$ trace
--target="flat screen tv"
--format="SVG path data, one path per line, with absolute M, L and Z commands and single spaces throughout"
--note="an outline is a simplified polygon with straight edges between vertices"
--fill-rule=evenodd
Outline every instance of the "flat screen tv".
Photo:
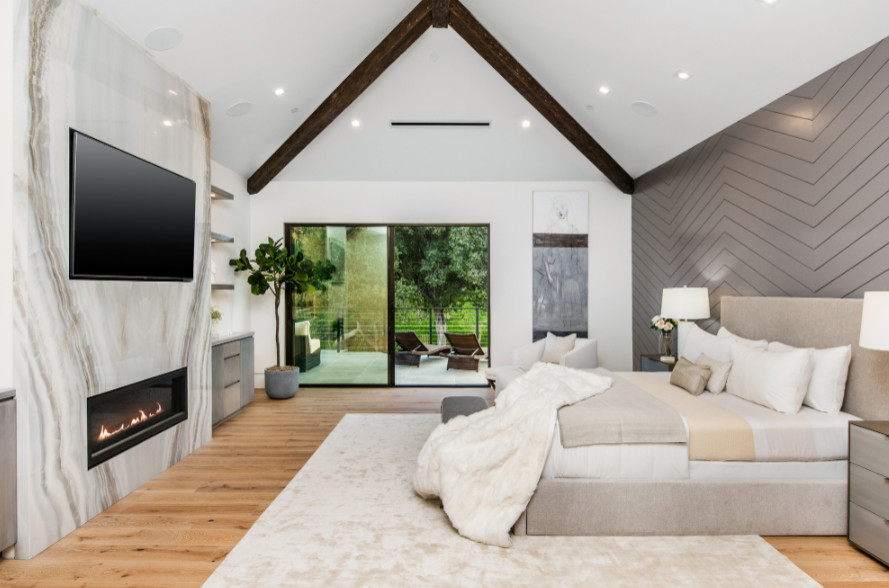
M 72 129 L 70 133 L 70 235 L 69 278 L 76 279 L 168 281 L 192 281 L 194 274 L 194 250 L 196 185 L 193 181 Z

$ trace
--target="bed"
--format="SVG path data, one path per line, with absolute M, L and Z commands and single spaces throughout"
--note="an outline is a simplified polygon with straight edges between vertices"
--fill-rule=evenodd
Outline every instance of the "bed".
M 741 337 L 781 342 L 798 347 L 825 348 L 852 344 L 852 356 L 841 415 L 825 415 L 809 409 L 801 410 L 797 420 L 803 430 L 797 440 L 784 440 L 786 446 L 818 446 L 819 456 L 809 460 L 790 458 L 783 453 L 781 435 L 775 435 L 770 446 L 766 432 L 757 431 L 756 452 L 770 452 L 765 460 L 752 462 L 689 460 L 687 446 L 662 446 L 663 454 L 633 455 L 637 449 L 626 445 L 599 446 L 598 450 L 613 453 L 604 459 L 596 458 L 602 465 L 597 478 L 578 477 L 566 462 L 564 447 L 552 447 L 536 492 L 513 530 L 517 534 L 544 535 L 693 535 L 728 534 L 791 535 L 842 535 L 846 534 L 848 421 L 854 419 L 889 420 L 889 353 L 858 348 L 862 300 L 842 299 L 750 297 L 723 297 L 721 301 L 721 325 Z M 736 407 L 756 422 L 774 420 L 768 409 Z M 632 379 L 651 378 L 645 386 L 668 386 L 660 375 L 622 374 Z M 703 402 L 745 403 L 729 395 L 723 394 Z

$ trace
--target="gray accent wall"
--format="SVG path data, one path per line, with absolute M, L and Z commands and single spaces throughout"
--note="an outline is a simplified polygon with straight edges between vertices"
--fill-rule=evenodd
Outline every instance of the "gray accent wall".
M 842 63 L 638 179 L 632 206 L 633 292 L 633 341 L 635 369 L 639 368 L 639 354 L 657 351 L 657 338 L 648 325 L 651 317 L 659 313 L 662 288 L 677 286 L 706 286 L 710 289 L 711 319 L 698 324 L 713 331 L 718 325 L 721 295 L 829 297 L 861 297 L 866 290 L 889 290 L 889 52 L 889 38 Z

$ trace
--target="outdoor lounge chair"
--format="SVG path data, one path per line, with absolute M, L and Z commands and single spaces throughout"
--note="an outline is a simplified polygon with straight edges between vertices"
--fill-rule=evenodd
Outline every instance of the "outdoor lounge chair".
M 444 333 L 447 339 L 453 352 L 448 358 L 448 363 L 446 369 L 467 369 L 478 370 L 480 360 L 488 357 L 475 334 L 462 334 Z
M 419 367 L 421 356 L 446 356 L 451 352 L 451 347 L 447 346 L 433 346 L 424 344 L 419 338 L 414 331 L 408 331 L 404 332 L 395 332 L 395 341 L 402 350 L 396 351 L 395 358 L 397 364 L 408 365 Z

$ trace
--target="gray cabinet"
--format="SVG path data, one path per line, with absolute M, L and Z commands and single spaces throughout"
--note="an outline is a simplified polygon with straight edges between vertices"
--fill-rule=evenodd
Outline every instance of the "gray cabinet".
M 240 410 L 253 400 L 254 388 L 253 368 L 254 356 L 253 333 L 242 333 L 220 339 L 212 343 L 212 425 L 216 426 Z
M 849 508 L 848 535 L 849 541 L 885 564 L 889 565 L 889 421 L 861 421 L 850 423 L 849 454 Z
M 0 550 L 4 550 L 15 543 L 17 539 L 16 468 L 16 403 L 14 390 L 2 389 L 0 393 Z

